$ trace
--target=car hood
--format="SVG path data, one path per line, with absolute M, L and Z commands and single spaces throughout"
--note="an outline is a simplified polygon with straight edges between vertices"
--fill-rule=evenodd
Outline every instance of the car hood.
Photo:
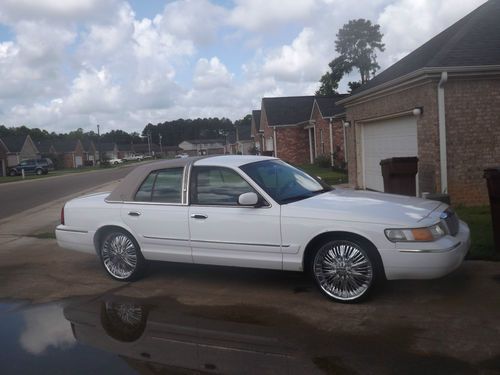
M 283 215 L 296 215 L 337 220 L 396 225 L 405 224 L 409 225 L 417 223 L 426 218 L 440 206 L 445 204 L 440 202 L 413 197 L 358 190 L 335 188 L 334 190 L 306 199 L 283 206 Z

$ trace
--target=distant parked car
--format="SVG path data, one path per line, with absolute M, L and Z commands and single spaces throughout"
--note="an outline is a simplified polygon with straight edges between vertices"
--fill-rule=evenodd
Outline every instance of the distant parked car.
M 143 155 L 130 155 L 132 156 L 128 156 L 124 158 L 123 159 L 123 160 L 128 161 L 141 161 L 145 158 L 144 157 Z
M 108 163 L 111 165 L 117 165 L 123 163 L 123 160 L 118 158 L 111 158 L 113 159 L 109 159 Z
M 42 158 L 39 160 L 41 164 L 45 164 L 47 167 L 48 171 L 54 171 L 55 169 L 53 161 L 49 158 Z
M 25 174 L 32 173 L 38 175 L 47 174 L 49 171 L 49 165 L 47 161 L 43 159 L 28 159 L 23 161 L 15 167 L 10 168 L 8 173 L 10 176 L 14 176 L 21 175 L 23 169 Z M 52 167 L 53 169 L 53 164 Z
M 177 158 L 185 158 L 189 157 L 189 155 L 185 153 L 180 153 L 182 154 L 178 154 L 174 157 Z

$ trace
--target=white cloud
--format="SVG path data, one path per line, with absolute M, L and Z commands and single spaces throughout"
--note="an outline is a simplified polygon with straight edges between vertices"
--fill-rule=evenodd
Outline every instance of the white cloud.
M 76 342 L 73 336 L 70 324 L 64 317 L 62 307 L 55 305 L 36 307 L 25 312 L 24 314 L 25 324 L 25 328 L 20 337 L 20 344 L 25 350 L 31 354 L 37 355 L 41 354 L 50 347 L 61 348 L 67 348 L 73 346 Z
M 228 87 L 231 83 L 233 76 L 228 70 L 225 65 L 221 63 L 217 57 L 212 57 L 209 61 L 205 58 L 199 59 L 196 65 L 193 78 L 194 86 L 197 89 L 205 90 L 220 87 Z
M 161 27 L 163 31 L 176 36 L 180 39 L 190 40 L 197 44 L 204 44 L 210 42 L 215 38 L 217 30 L 226 15 L 226 10 L 222 7 L 216 5 L 207 0 L 185 0 L 183 1 L 173 1 L 166 6 L 161 17 Z
M 255 31 L 266 31 L 280 25 L 287 23 L 306 20 L 312 16 L 317 8 L 317 0 L 296 0 L 284 2 L 281 0 L 236 0 L 236 6 L 233 8 L 229 17 L 229 23 L 238 27 Z

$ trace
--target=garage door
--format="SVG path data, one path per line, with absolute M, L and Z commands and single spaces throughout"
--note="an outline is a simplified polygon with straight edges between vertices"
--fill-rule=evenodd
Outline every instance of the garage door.
M 380 161 L 384 159 L 394 157 L 417 156 L 417 131 L 416 118 L 412 116 L 406 116 L 393 119 L 364 124 L 362 130 L 362 157 L 364 182 L 365 188 L 371 189 L 379 191 L 384 191 L 383 184 L 383 178 L 381 172 Z
M 75 156 L 75 165 L 76 163 L 75 167 L 78 168 L 82 167 L 83 163 L 83 161 L 82 156 Z

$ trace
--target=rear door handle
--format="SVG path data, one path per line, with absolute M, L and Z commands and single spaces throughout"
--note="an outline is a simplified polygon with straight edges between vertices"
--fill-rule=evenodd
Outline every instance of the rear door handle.
M 203 220 L 208 218 L 208 216 L 203 214 L 191 214 L 191 218 L 198 219 L 199 219 Z
M 131 216 L 137 217 L 141 215 L 141 213 L 133 211 L 128 212 L 128 215 Z

